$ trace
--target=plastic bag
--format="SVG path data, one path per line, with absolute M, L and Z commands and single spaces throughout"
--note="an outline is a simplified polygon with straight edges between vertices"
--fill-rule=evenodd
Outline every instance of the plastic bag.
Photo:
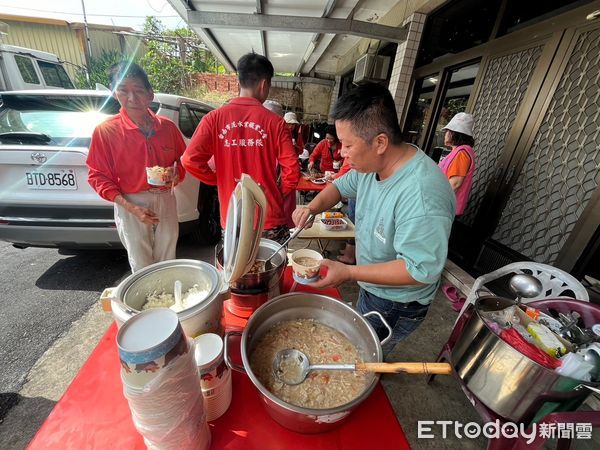
M 500 334 L 500 337 L 512 347 L 524 355 L 528 357 L 537 363 L 551 369 L 555 369 L 561 365 L 561 362 L 557 359 L 550 356 L 534 345 L 528 342 L 513 328 L 503 330 Z
M 124 384 L 124 394 L 128 401 L 135 427 L 143 437 L 146 444 L 149 449 L 165 450 L 170 449 L 205 450 L 210 447 L 211 438 L 204 408 L 204 401 L 202 393 L 193 350 L 193 345 L 190 341 L 190 350 L 177 358 L 158 376 L 139 390 Z
M 582 355 L 575 353 L 569 353 L 560 359 L 562 365 L 556 369 L 556 372 L 575 379 L 583 381 L 591 381 L 591 372 L 594 368 L 593 364 L 585 361 Z

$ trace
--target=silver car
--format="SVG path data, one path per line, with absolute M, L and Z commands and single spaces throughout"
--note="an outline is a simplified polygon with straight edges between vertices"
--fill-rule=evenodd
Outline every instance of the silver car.
M 103 200 L 88 184 L 86 160 L 92 133 L 97 124 L 119 111 L 119 103 L 106 91 L 80 90 L 33 90 L 1 93 L 0 120 L 0 240 L 8 241 L 19 247 L 95 248 L 100 247 L 121 247 L 114 221 L 112 203 Z M 220 237 L 218 201 L 215 188 L 199 182 L 189 174 L 175 190 L 181 234 L 194 233 L 199 242 L 212 243 Z M 151 107 L 158 115 L 168 117 L 178 126 L 187 142 L 203 116 L 214 108 L 199 101 L 175 95 L 156 94 Z

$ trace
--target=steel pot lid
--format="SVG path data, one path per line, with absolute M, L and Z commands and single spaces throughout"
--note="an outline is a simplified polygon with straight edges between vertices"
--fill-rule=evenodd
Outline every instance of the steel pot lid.
M 261 235 L 263 230 L 267 204 L 266 198 L 260 186 L 247 174 L 242 174 L 241 180 L 237 185 L 230 198 L 227 215 L 224 237 L 223 264 L 224 278 L 226 282 L 235 281 L 248 272 L 254 263 L 259 246 Z

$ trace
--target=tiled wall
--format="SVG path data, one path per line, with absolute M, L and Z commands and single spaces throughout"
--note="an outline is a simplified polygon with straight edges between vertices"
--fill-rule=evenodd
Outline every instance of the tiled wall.
M 411 79 L 421 38 L 426 17 L 426 14 L 414 13 L 402 25 L 408 24 L 408 32 L 406 41 L 398 45 L 391 76 L 389 84 L 389 89 L 395 101 L 398 118 L 400 122 L 405 105 L 408 100 L 410 91 Z

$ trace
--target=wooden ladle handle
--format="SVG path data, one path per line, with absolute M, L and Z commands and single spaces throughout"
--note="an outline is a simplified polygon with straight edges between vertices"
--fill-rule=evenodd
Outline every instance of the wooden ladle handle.
M 414 362 L 383 363 L 366 363 L 356 364 L 356 369 L 372 372 L 387 373 L 427 374 L 452 374 L 452 366 L 448 363 Z

